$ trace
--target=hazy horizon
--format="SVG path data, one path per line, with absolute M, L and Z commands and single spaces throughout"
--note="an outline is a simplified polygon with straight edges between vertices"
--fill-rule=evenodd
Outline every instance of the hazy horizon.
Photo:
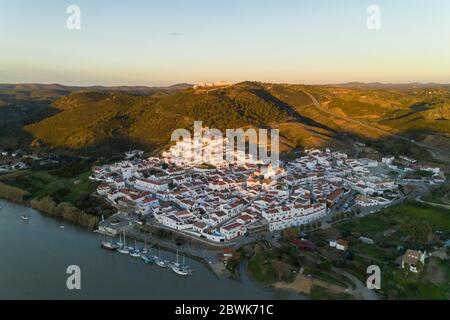
M 0 83 L 62 83 L 69 86 L 166 86 L 178 83 L 225 80 L 233 82 L 256 81 L 271 83 L 324 84 L 338 84 L 351 82 L 416 83 L 450 83 L 450 47 L 447 42 L 450 32 L 450 2 L 445 0 L 426 1 L 348 0 L 344 4 L 337 1 L 317 2 L 295 0 L 269 1 L 263 4 L 255 0 L 222 2 L 201 0 L 191 3 L 175 0 L 161 2 L 136 0 L 124 2 L 112 2 L 104 0 L 89 1 L 85 0 L 67 1 L 44 0 L 38 3 L 30 0 L 0 0 Z M 77 4 L 81 10 L 81 30 L 69 30 L 66 25 L 68 5 Z M 367 8 L 375 3 L 381 10 L 381 30 L 368 30 L 367 25 Z
M 238 82 L 232 82 L 233 85 L 245 82 L 255 82 L 275 84 L 298 85 L 312 85 L 310 86 L 319 85 L 329 86 L 338 85 L 358 84 L 369 85 L 376 84 L 385 85 L 450 85 L 450 82 L 432 82 L 434 81 L 426 82 L 415 81 L 407 82 L 388 82 L 378 81 L 370 82 L 352 81 L 336 83 L 303 83 L 281 82 L 270 82 L 254 80 L 245 80 Z M 180 81 L 175 83 L 170 83 L 166 85 L 160 85 L 130 84 L 122 85 L 120 84 L 116 85 L 94 84 L 70 84 L 54 82 L 55 83 L 47 82 L 0 82 L 0 85 L 55 85 L 69 87 L 81 87 L 79 88 L 88 87 L 164 87 L 170 87 L 180 85 L 194 85 L 199 82 L 193 83 Z M 222 79 L 215 79 L 218 80 L 224 80 Z

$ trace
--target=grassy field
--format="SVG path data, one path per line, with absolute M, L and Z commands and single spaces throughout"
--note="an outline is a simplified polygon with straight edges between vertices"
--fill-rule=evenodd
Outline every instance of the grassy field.
M 365 271 L 368 265 L 375 264 L 379 265 L 382 271 L 382 295 L 388 299 L 448 299 L 450 295 L 449 275 L 450 269 L 448 262 L 436 257 L 429 258 L 419 274 L 413 274 L 399 268 L 396 263 L 406 249 L 434 251 L 435 246 L 442 245 L 437 242 L 436 231 L 450 232 L 450 210 L 432 207 L 413 202 L 406 203 L 389 208 L 357 220 L 338 223 L 334 227 L 340 231 L 345 239 L 349 241 L 351 251 L 356 255 L 352 261 L 344 261 L 336 258 L 334 262 L 352 273 L 362 281 L 367 277 Z M 357 237 L 366 236 L 375 240 L 375 244 L 371 245 L 362 243 Z M 397 246 L 405 247 L 400 250 Z
M 31 193 L 31 198 L 41 198 L 48 195 L 52 196 L 56 200 L 60 202 L 67 202 L 74 203 L 79 199 L 95 191 L 95 185 L 88 178 L 90 174 L 90 171 L 82 173 L 76 177 L 72 178 L 63 178 L 55 176 L 43 171 L 39 171 L 35 172 L 31 172 L 25 176 L 21 176 L 11 182 L 12 185 L 27 191 Z
M 391 216 L 391 218 L 397 220 L 397 217 L 403 220 L 409 219 L 413 218 L 428 222 L 434 231 L 443 231 L 450 232 L 450 210 L 432 207 L 425 206 L 421 206 L 416 203 L 409 203 L 389 209 L 386 214 Z M 384 212 L 380 213 L 384 215 Z
M 400 269 L 389 269 L 384 271 L 383 276 L 383 281 L 385 284 L 383 290 L 388 296 L 397 299 L 422 299 L 443 300 L 447 300 L 450 294 L 449 277 L 450 268 L 447 263 L 440 259 L 432 257 L 433 258 L 428 259 L 425 266 L 419 274 L 412 274 Z
M 273 269 L 268 266 L 268 262 L 265 261 L 266 257 L 263 253 L 258 252 L 249 260 L 248 265 L 248 269 L 253 278 L 257 281 L 264 284 L 272 284 L 278 280 L 277 274 L 274 269 Z
M 252 277 L 257 281 L 268 285 L 280 281 L 290 282 L 294 280 L 295 276 L 295 272 L 299 271 L 300 265 L 298 250 L 290 245 L 283 245 L 278 248 L 274 248 L 271 250 L 266 249 L 258 244 L 254 245 L 254 253 L 248 262 L 248 269 Z
M 376 216 L 368 216 L 363 218 L 356 221 L 348 221 L 337 224 L 336 227 L 341 230 L 345 231 L 356 232 L 362 234 L 375 234 L 383 231 L 389 228 L 390 224 L 389 222 L 383 220 Z
M 409 202 L 407 203 L 386 209 L 385 209 L 375 214 L 364 217 L 356 221 L 350 221 L 337 224 L 336 226 L 339 230 L 354 232 L 361 234 L 374 235 L 412 219 L 417 219 L 429 223 L 433 231 L 443 231 L 450 232 L 450 210 L 443 209 L 419 204 L 414 202 Z

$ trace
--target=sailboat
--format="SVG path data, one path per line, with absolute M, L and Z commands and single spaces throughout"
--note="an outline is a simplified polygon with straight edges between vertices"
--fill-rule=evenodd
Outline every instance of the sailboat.
M 162 259 L 160 252 L 160 247 L 158 250 L 158 256 L 154 256 L 155 264 L 159 266 L 159 267 L 166 268 L 168 266 L 168 262 Z
M 185 266 L 185 260 L 183 255 L 183 265 L 180 265 L 179 261 L 179 257 L 178 250 L 177 251 L 176 262 L 170 264 L 170 268 L 176 273 L 179 275 L 185 276 L 189 275 L 189 273 Z
M 119 253 L 124 254 L 129 254 L 130 252 L 128 248 L 126 246 L 126 236 L 124 231 L 123 236 L 123 243 L 117 250 Z
M 113 251 L 114 251 L 118 248 L 116 246 L 113 242 L 109 241 L 106 241 L 106 236 L 105 234 L 105 238 L 101 243 L 101 247 L 106 250 Z
M 141 253 L 142 255 L 146 255 L 150 252 L 149 251 L 147 247 L 147 237 L 145 237 L 144 243 L 144 247 Z
M 141 258 L 144 262 L 146 264 L 152 264 L 156 261 L 150 256 L 142 254 L 141 257 Z
M 135 244 L 134 248 L 130 251 L 130 256 L 136 258 L 137 258 L 141 257 L 141 253 L 139 249 L 137 247 L 137 242 L 135 238 Z
M 123 235 L 119 234 L 119 241 L 116 242 L 116 246 L 119 248 L 122 248 L 124 245 L 122 241 L 122 236 Z

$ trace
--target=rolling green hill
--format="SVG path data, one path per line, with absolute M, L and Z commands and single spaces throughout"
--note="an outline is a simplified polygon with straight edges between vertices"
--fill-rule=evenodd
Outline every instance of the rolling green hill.
M 390 139 L 394 133 L 446 150 L 450 149 L 450 85 L 416 85 L 347 84 L 343 85 L 315 86 L 245 82 L 222 89 L 206 91 L 190 89 L 187 84 L 168 88 L 120 87 L 111 88 L 99 87 L 82 88 L 53 85 L 0 85 L 0 116 L 8 115 L 12 127 L 1 137 L 15 136 L 20 143 L 34 146 L 92 150 L 117 151 L 139 146 L 148 150 L 159 150 L 168 144 L 173 130 L 177 128 L 191 128 L 194 121 L 202 120 L 204 125 L 224 130 L 228 128 L 251 127 L 279 128 L 281 133 L 282 151 L 287 152 L 299 147 L 349 146 L 355 139 L 371 142 L 378 147 L 385 147 L 390 151 L 400 150 L 420 154 L 418 146 L 409 146 L 406 142 Z M 320 101 L 320 105 L 314 104 L 312 97 Z

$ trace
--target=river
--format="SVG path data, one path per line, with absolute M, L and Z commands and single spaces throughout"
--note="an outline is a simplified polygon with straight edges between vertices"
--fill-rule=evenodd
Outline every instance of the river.
M 240 281 L 228 279 L 219 279 L 204 265 L 196 260 L 186 259 L 186 263 L 195 269 L 194 275 L 187 277 L 180 277 L 170 270 L 144 264 L 141 260 L 103 250 L 99 246 L 99 239 L 97 234 L 64 221 L 48 217 L 32 209 L 1 200 L 0 202 L 0 299 L 177 299 L 210 299 L 214 300 L 227 299 L 304 299 L 302 295 L 280 290 L 265 288 L 255 283 L 245 274 Z M 68 290 L 66 284 L 67 279 L 66 268 L 71 265 L 78 265 L 81 270 L 81 290 Z M 165 258 L 174 259 L 174 253 L 162 251 Z M 28 222 L 21 220 L 21 214 L 26 214 L 31 218 Z

